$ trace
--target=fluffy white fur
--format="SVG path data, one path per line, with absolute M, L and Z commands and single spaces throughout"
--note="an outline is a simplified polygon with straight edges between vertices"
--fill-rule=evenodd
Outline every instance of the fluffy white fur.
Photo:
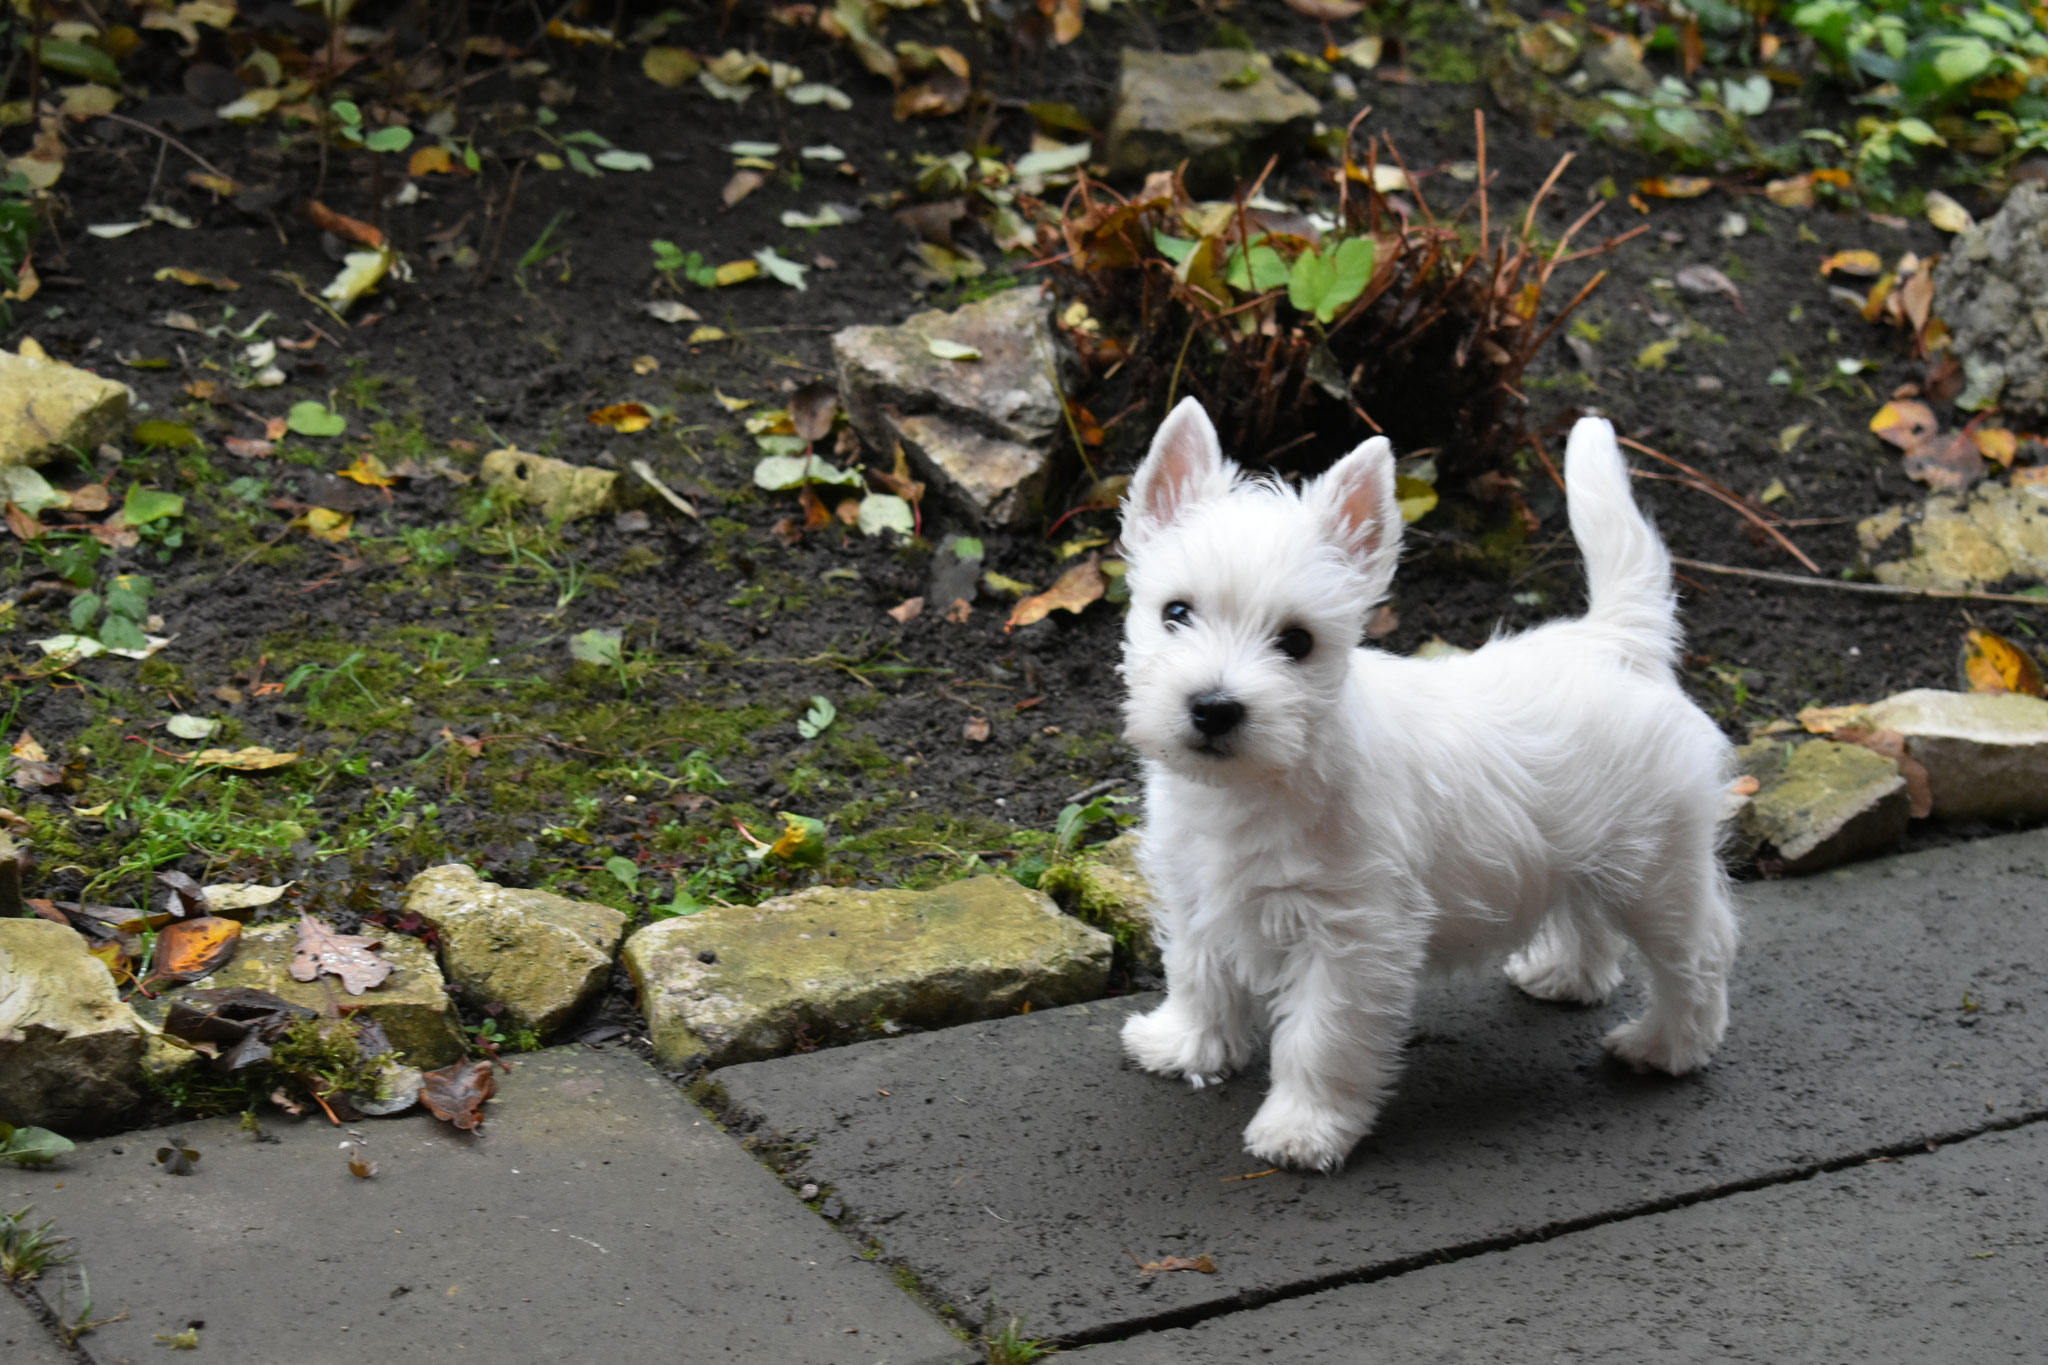
M 1171 413 L 1133 482 L 1124 509 L 1131 603 L 1124 661 L 1126 735 L 1143 757 L 1147 783 L 1142 862 L 1154 892 L 1170 995 L 1123 1030 L 1127 1053 L 1144 1068 L 1201 1086 L 1250 1061 L 1262 1032 L 1270 1037 L 1272 1089 L 1243 1135 L 1247 1152 L 1273 1163 L 1331 1171 L 1371 1127 L 1395 1077 L 1421 973 L 1506 957 L 1507 976 L 1537 998 L 1596 1004 L 1617 987 L 1631 945 L 1647 967 L 1649 1005 L 1604 1040 L 1623 1063 L 1679 1075 L 1703 1066 L 1723 1036 L 1737 929 L 1715 846 L 1730 750 L 1719 730 L 1678 688 L 1673 672 L 1678 636 L 1667 552 L 1632 500 L 1627 470 L 1608 422 L 1588 417 L 1574 427 L 1566 457 L 1569 517 L 1591 579 L 1589 614 L 1493 641 L 1472 655 L 1419 661 L 1356 645 L 1393 575 L 1401 530 L 1389 443 L 1372 439 L 1298 493 L 1271 481 L 1242 479 L 1192 398 Z M 1312 643 L 1298 661 L 1281 648 L 1283 633 L 1300 629 Z

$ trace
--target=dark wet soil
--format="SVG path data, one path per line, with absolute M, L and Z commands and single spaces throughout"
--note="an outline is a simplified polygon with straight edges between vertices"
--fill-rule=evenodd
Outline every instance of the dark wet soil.
M 1094 17 L 1071 49 L 1021 47 L 935 12 L 894 16 L 890 36 L 950 40 L 971 58 L 994 100 L 972 115 L 896 122 L 887 89 L 842 48 L 740 11 L 723 39 L 711 5 L 670 37 L 705 51 L 750 47 L 853 94 L 851 112 L 665 90 L 641 78 L 635 55 L 545 42 L 546 76 L 485 75 L 463 92 L 486 162 L 479 178 L 424 177 L 418 203 L 387 207 L 396 160 L 334 152 L 322 186 L 311 146 L 208 120 L 176 134 L 184 149 L 109 119 L 74 126 L 61 216 L 35 258 L 45 283 L 13 328 L 63 358 L 127 380 L 150 415 L 191 425 L 200 448 L 102 450 L 54 481 L 143 482 L 187 497 L 184 544 L 117 549 L 97 570 L 147 573 L 170 645 L 146 664 L 103 658 L 50 678 L 28 641 L 64 630 L 70 600 L 31 547 L 6 556 L 14 714 L 70 776 L 14 800 L 37 836 L 33 894 L 135 902 L 150 893 L 142 865 L 108 877 L 168 807 L 236 814 L 151 859 L 213 881 L 299 877 L 298 902 L 343 917 L 392 913 L 405 878 L 432 861 L 471 860 L 491 875 L 645 910 L 685 883 L 702 895 L 754 896 L 813 880 L 924 881 L 1028 860 L 1076 793 L 1133 790 L 1134 767 L 1117 738 L 1119 613 L 1109 604 L 1006 632 L 1007 603 L 985 595 L 965 623 L 886 614 L 926 588 L 934 541 L 970 527 L 956 509 L 927 504 L 921 542 L 895 545 L 832 528 L 787 544 L 774 531 L 796 501 L 751 487 L 756 448 L 720 395 L 772 406 L 831 368 L 830 333 L 967 297 L 920 286 L 907 271 L 915 237 L 876 200 L 909 191 L 919 155 L 1027 145 L 1026 100 L 1064 99 L 1103 121 L 1120 45 L 1200 47 L 1212 25 L 1195 7 Z M 1838 248 L 1940 251 L 1939 234 L 1846 211 L 1781 209 L 1742 187 L 1631 208 L 1627 187 L 1666 168 L 1567 128 L 1542 138 L 1476 87 L 1359 76 L 1360 97 L 1418 171 L 1473 156 L 1473 106 L 1486 106 L 1494 211 L 1518 213 L 1561 155 L 1573 155 L 1539 221 L 1556 232 L 1610 181 L 1622 189 L 1587 238 L 1647 223 L 1647 234 L 1561 277 L 1561 292 L 1611 271 L 1581 312 L 1583 357 L 1556 341 L 1528 372 L 1529 424 L 1549 448 L 1584 406 L 1747 497 L 1782 482 L 1790 535 L 1830 579 L 1859 566 L 1853 521 L 1917 494 L 1865 422 L 1895 386 L 1921 377 L 1902 340 L 1831 300 L 1817 263 Z M 2022 609 L 1873 598 L 1686 570 L 1687 687 L 1735 736 L 1801 708 L 1953 683 L 1959 635 L 1971 623 L 2026 639 Z M 1516 471 L 1541 527 L 1520 546 L 1501 539 L 1503 515 L 1454 490 L 1413 532 L 1383 647 L 1406 652 L 1437 636 L 1461 646 L 1577 608 L 1582 595 L 1558 492 L 1534 466 Z M 661 507 L 549 529 L 532 513 L 491 502 L 470 479 L 485 451 L 504 444 L 615 469 L 642 457 L 702 511 L 694 522 Z M 679 296 L 732 338 L 696 344 L 640 307 L 671 292 L 650 263 L 655 238 L 727 262 L 769 246 L 810 268 L 803 293 L 766 281 Z M 332 277 L 341 248 L 297 211 L 317 187 L 326 204 L 387 230 L 417 275 L 366 298 L 341 326 L 302 297 Z M 1638 487 L 1677 556 L 1741 568 L 1801 570 L 1725 505 L 1672 483 Z M 182 778 L 165 722 L 179 711 L 225 720 L 222 741 L 305 751 L 294 767 L 240 779 Z M 653 171 L 588 177 L 531 165 L 544 80 L 562 133 L 586 128 L 653 158 Z M 1062 570 L 1061 543 L 1115 532 L 1112 514 L 1084 511 L 1061 524 L 986 535 L 989 569 L 1043 587 Z M 164 326 L 169 313 L 317 345 L 278 352 L 289 381 L 205 403 L 190 386 L 232 378 L 244 342 Z M 837 145 L 858 175 L 805 166 L 722 208 L 738 139 Z M 827 819 L 832 851 L 822 869 L 759 870 L 736 826 L 772 840 L 785 810 Z M 285 438 L 267 458 L 228 449 L 307 397 L 331 401 L 350 426 L 338 439 Z M 1273 2 L 1232 14 L 1266 49 L 1321 47 L 1320 28 Z M 1109 426 L 1102 471 L 1130 469 L 1157 415 L 1155 398 Z M 780 213 L 827 199 L 863 205 L 859 221 L 815 234 L 780 226 Z M 621 435 L 586 420 L 596 408 L 629 400 L 674 414 L 648 431 Z M 133 220 L 151 195 L 195 221 L 102 240 L 84 226 Z M 577 663 L 568 642 L 587 629 L 623 629 L 625 668 Z M 416 472 L 385 491 L 336 478 L 365 449 Z M 239 208 L 187 183 L 198 156 L 261 193 Z M 350 538 L 325 544 L 289 527 L 308 505 L 352 513 Z M 1673 289 L 1675 271 L 1713 264 L 1739 285 L 1741 301 Z M 167 265 L 233 277 L 240 289 L 219 295 L 155 277 Z M 184 60 L 166 43 L 143 70 L 175 92 Z M 1635 360 L 1684 321 L 1691 330 L 1661 370 Z M 839 716 L 816 738 L 796 728 L 817 695 Z M 1302 161 L 1275 174 L 1281 198 L 1319 183 Z M 1063 512 L 1089 482 L 1076 466 L 1052 499 Z M 1446 175 L 1424 181 L 1449 209 L 1468 193 Z M 964 242 L 993 264 L 1001 255 L 972 229 Z M 1359 433 L 1334 430 L 1313 449 L 1335 451 Z M 1749 219 L 1744 237 L 1721 235 L 1730 211 Z M 687 768 L 697 750 L 726 785 Z

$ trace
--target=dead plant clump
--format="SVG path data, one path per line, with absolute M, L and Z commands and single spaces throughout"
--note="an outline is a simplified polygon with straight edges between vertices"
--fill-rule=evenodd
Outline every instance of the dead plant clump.
M 1462 490 L 1487 475 L 1513 477 L 1513 456 L 1526 447 L 1526 400 L 1517 387 L 1524 368 L 1606 275 L 1602 270 L 1546 317 L 1546 292 L 1565 265 L 1601 255 L 1644 230 L 1641 226 L 1582 251 L 1570 245 L 1604 205 L 1596 204 L 1550 243 L 1536 232 L 1536 214 L 1572 157 L 1560 159 L 1519 220 L 1496 224 L 1488 196 L 1484 116 L 1476 113 L 1477 173 L 1469 200 L 1448 216 L 1434 211 L 1389 138 L 1376 134 L 1355 159 L 1348 127 L 1334 218 L 1289 209 L 1260 194 L 1271 168 L 1227 202 L 1197 202 L 1177 171 L 1156 173 L 1129 199 L 1086 177 L 1073 189 L 1056 225 L 1040 229 L 1041 243 L 1056 260 L 1064 293 L 1086 307 L 1066 313 L 1069 331 L 1093 369 L 1091 398 L 1100 412 L 1121 399 L 1158 417 L 1184 393 L 1202 398 L 1229 449 L 1248 465 L 1291 472 L 1317 470 L 1370 434 L 1386 433 L 1404 457 L 1433 456 L 1438 487 Z

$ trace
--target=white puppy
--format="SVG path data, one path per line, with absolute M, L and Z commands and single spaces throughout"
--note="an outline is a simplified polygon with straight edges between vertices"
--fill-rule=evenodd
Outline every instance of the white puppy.
M 1616 988 L 1631 944 L 1648 967 L 1648 1008 L 1606 1036 L 1608 1051 L 1634 1067 L 1682 1075 L 1704 1065 L 1722 1037 L 1737 930 L 1716 846 L 1730 748 L 1718 729 L 1680 690 L 1673 673 L 1678 638 L 1667 551 L 1636 507 L 1611 425 L 1588 417 L 1573 429 L 1566 457 L 1569 519 L 1591 580 L 1588 615 L 1493 641 L 1471 655 L 1418 661 L 1359 646 L 1368 612 L 1387 595 L 1402 530 L 1389 442 L 1370 440 L 1298 493 L 1270 480 L 1240 480 L 1200 405 L 1189 398 L 1170 414 L 1133 481 L 1123 511 L 1131 602 L 1124 662 L 1126 736 L 1142 755 L 1148 783 L 1141 860 L 1154 891 L 1170 995 L 1159 1008 L 1126 1024 L 1124 1047 L 1143 1068 L 1202 1086 L 1252 1059 L 1264 1010 L 1270 1028 L 1271 1090 L 1243 1135 L 1247 1152 L 1269 1162 L 1331 1171 L 1371 1127 L 1395 1077 L 1423 969 L 1508 957 L 1508 977 L 1537 998 L 1596 1004 Z

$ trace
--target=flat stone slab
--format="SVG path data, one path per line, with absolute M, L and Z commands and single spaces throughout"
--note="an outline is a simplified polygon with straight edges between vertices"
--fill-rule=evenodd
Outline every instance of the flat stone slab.
M 1032 1334 L 1106 1339 L 1174 1318 L 1388 1272 L 1434 1258 L 1647 1211 L 2048 1113 L 2048 833 L 2036 832 L 1843 868 L 1811 880 L 1743 886 L 1744 947 L 1733 979 L 1730 1038 L 1707 1072 L 1683 1081 L 1635 1076 L 1605 1060 L 1597 1042 L 1634 1001 L 1577 1011 L 1528 1000 L 1498 977 L 1437 983 L 1425 994 L 1408 1069 L 1378 1126 L 1337 1177 L 1266 1174 L 1240 1150 L 1240 1132 L 1261 1099 L 1262 1074 L 1200 1092 L 1137 1072 L 1122 1060 L 1117 1029 L 1157 997 L 1110 1001 L 729 1069 L 717 1076 L 731 1105 L 769 1130 L 814 1143 L 802 1170 L 845 1201 L 847 1226 L 919 1275 L 941 1301 L 1023 1315 Z M 1212 1255 L 1219 1272 L 1139 1275 L 1132 1260 Z
M 0 1359 L 11 1365 L 75 1365 L 75 1358 L 56 1344 L 31 1307 L 4 1287 L 0 1287 Z
M 358 995 L 349 994 L 335 977 L 323 974 L 311 982 L 300 982 L 289 973 L 300 929 L 296 922 L 280 921 L 244 931 L 234 957 L 216 972 L 193 983 L 193 989 L 247 987 L 270 991 L 291 1003 L 322 1011 L 342 1006 L 359 1007 L 376 1019 L 403 1060 L 427 1070 L 449 1064 L 464 1055 L 459 1019 L 432 951 L 419 939 L 395 933 L 384 936 L 378 954 L 396 967 L 383 983 Z
M 128 1314 L 80 1339 L 92 1362 L 174 1360 L 155 1339 L 203 1319 L 198 1359 L 326 1365 L 450 1359 L 787 1362 L 905 1365 L 963 1360 L 965 1347 L 657 1074 L 630 1055 L 567 1047 L 523 1056 L 501 1080 L 479 1139 L 423 1116 L 354 1125 L 380 1170 L 368 1181 L 350 1175 L 340 1145 L 349 1135 L 321 1121 L 265 1120 L 274 1142 L 256 1140 L 226 1119 L 89 1143 L 41 1173 L 0 1169 L 0 1207 L 31 1205 L 71 1237 L 89 1276 L 98 1316 Z M 174 1133 L 202 1154 L 191 1176 L 173 1176 L 154 1163 L 154 1151 Z
M 666 1064 L 679 1067 L 697 1058 L 712 1066 L 767 1058 L 804 1047 L 876 1036 L 905 1025 L 942 1026 L 1096 998 L 1105 991 L 1113 949 L 1108 936 L 1061 912 L 1050 898 L 1003 876 L 981 876 L 920 891 L 817 887 L 752 906 L 719 906 L 651 925 L 631 936 L 622 958 L 636 985 L 656 1054 Z
M 2039 1361 L 2045 1332 L 2040 1289 L 2048 1274 L 2048 1129 L 2032 1126 L 1889 1162 L 1865 1165 L 1441 1265 L 1071 1354 L 1089 1365 L 1163 1365 L 1250 1360 L 1549 1361 L 1749 1360 L 1754 1361 Z

